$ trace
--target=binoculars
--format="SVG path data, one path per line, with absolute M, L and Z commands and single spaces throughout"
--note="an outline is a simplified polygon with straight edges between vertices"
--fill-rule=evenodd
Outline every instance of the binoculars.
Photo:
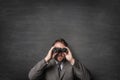
M 61 53 L 66 52 L 67 53 L 68 52 L 67 48 L 53 48 L 52 53 Z

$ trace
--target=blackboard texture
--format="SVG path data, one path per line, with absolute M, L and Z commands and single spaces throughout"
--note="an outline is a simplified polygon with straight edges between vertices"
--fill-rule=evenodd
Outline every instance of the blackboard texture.
M 55 39 L 60 38 L 64 38 L 69 44 L 74 56 L 82 62 L 88 69 L 91 73 L 93 77 L 94 80 L 120 80 L 120 24 L 120 0 L 0 0 L 0 80 L 28 80 L 28 73 L 31 68 L 40 60 L 44 58 L 51 46 L 51 45 Z

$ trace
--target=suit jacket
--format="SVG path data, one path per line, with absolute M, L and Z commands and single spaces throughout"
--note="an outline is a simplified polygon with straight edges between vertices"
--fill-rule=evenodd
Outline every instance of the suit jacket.
M 29 75 L 29 79 L 32 80 L 90 80 L 90 76 L 84 65 L 79 62 L 80 61 L 75 60 L 75 61 L 74 65 L 72 65 L 67 61 L 64 62 L 64 65 L 62 71 L 60 73 L 60 78 L 58 75 L 58 68 L 56 64 L 54 59 L 53 59 L 48 63 L 47 64 L 43 58 L 41 61 L 40 61 L 30 70 Z

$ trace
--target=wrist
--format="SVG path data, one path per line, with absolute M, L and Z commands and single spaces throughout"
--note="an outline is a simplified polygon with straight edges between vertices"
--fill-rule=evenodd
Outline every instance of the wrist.
M 49 60 L 46 56 L 44 59 L 47 64 L 49 61 Z
M 70 61 L 70 62 L 73 66 L 75 62 L 75 59 L 73 57 Z

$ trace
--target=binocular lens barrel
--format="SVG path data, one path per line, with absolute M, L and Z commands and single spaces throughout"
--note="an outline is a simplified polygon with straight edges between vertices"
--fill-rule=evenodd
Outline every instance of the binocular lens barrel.
M 53 48 L 52 53 L 60 53 L 67 52 L 67 49 L 65 48 Z

